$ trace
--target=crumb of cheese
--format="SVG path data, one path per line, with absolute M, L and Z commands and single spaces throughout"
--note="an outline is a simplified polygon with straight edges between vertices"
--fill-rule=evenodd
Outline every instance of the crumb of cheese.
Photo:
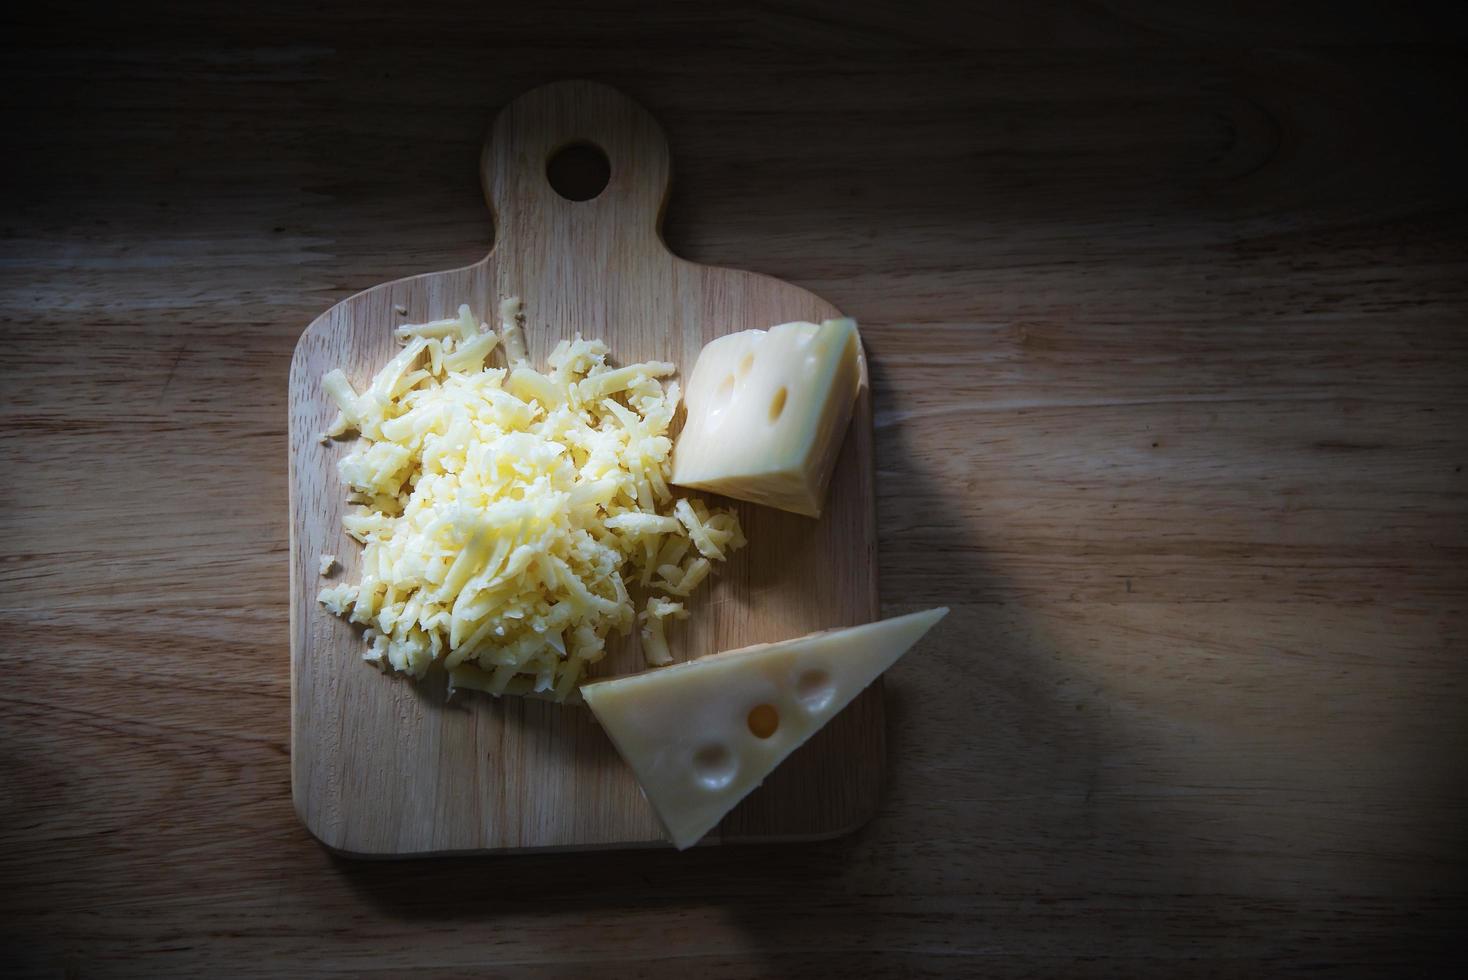
M 644 612 L 640 613 L 642 647 L 645 659 L 649 665 L 659 666 L 671 663 L 673 659 L 664 635 L 664 621 L 670 617 L 682 619 L 687 618 L 689 614 L 680 603 L 656 596 L 649 596 Z
M 328 576 L 339 566 L 335 555 L 329 554 L 321 554 L 319 561 L 319 572 L 321 576 Z
M 682 601 L 730 551 L 745 543 L 735 514 L 673 496 L 668 485 L 672 444 L 667 432 L 680 398 L 672 364 L 654 361 L 611 368 L 601 341 L 561 341 L 542 372 L 530 367 L 521 329 L 518 299 L 501 304 L 502 334 L 495 334 L 463 305 L 455 318 L 396 328 L 404 347 L 359 394 L 340 370 L 327 373 L 322 385 L 340 410 L 329 434 L 357 430 L 361 442 L 338 466 L 356 510 L 343 518 L 346 532 L 363 545 L 361 581 L 323 588 L 318 599 L 330 612 L 366 626 L 367 660 L 418 677 L 436 660 L 442 660 L 458 686 L 566 700 L 573 696 L 587 666 L 602 658 L 610 631 L 626 635 L 638 624 L 648 664 L 671 661 L 662 622 L 688 616 Z M 640 614 L 629 592 L 636 587 L 649 595 Z M 505 352 L 506 367 L 489 366 L 497 346 Z

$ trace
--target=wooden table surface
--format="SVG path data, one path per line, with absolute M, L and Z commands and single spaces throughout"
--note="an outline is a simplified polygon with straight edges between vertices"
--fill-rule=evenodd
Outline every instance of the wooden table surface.
M 230 4 L 208 0 L 166 12 L 47 3 L 6 14 L 0 313 L 4 323 L 0 663 L 0 970 L 45 976 L 179 975 L 666 976 L 1395 972 L 1440 964 L 1468 909 L 1468 495 L 1468 249 L 1462 18 L 1389 5 L 1244 4 L 1249 20 L 1165 2 L 939 5 L 546 5 Z M 296 822 L 288 773 L 286 373 L 296 335 L 332 302 L 381 280 L 474 262 L 494 235 L 478 187 L 477 148 L 495 108 L 533 84 L 576 75 L 611 82 L 648 107 L 668 131 L 676 169 L 666 239 L 688 259 L 765 271 L 808 287 L 861 319 L 874 377 L 883 612 L 953 605 L 937 637 L 888 676 L 886 797 L 876 819 L 849 838 L 812 845 L 372 864 L 332 858 Z

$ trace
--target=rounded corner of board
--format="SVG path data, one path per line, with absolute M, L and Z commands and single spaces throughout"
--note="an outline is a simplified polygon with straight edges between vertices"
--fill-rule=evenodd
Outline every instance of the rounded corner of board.
M 334 855 L 346 857 L 356 857 L 357 855 L 345 849 L 342 842 L 317 822 L 317 818 L 306 807 L 302 792 L 293 782 L 292 801 L 295 815 L 300 825 L 317 844 Z

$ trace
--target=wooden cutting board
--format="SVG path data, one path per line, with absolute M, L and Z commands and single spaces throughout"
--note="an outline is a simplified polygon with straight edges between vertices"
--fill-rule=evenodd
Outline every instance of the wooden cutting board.
M 586 708 L 538 701 L 459 694 L 447 703 L 442 676 L 415 684 L 364 664 L 359 632 L 317 605 L 319 556 L 334 553 L 354 581 L 360 548 L 340 531 L 345 498 L 335 470 L 351 441 L 322 445 L 318 436 L 336 412 L 319 385 L 323 374 L 337 366 L 362 386 L 395 351 L 394 326 L 451 315 L 462 302 L 490 322 L 501 298 L 522 297 L 530 355 L 538 365 L 557 341 L 576 332 L 606 340 L 615 360 L 671 359 L 686 378 L 703 344 L 723 334 L 797 319 L 818 320 L 839 315 L 834 306 L 805 290 L 766 276 L 690 263 L 670 253 L 659 235 L 671 168 L 665 137 L 648 113 L 615 90 L 578 80 L 541 87 L 517 99 L 499 114 L 482 154 L 482 180 L 498 228 L 494 249 L 474 266 L 392 281 L 350 297 L 311 322 L 296 347 L 290 374 L 292 781 L 296 809 L 309 830 L 332 850 L 366 856 L 653 845 L 663 841 L 658 822 L 631 775 Z M 670 643 L 679 659 L 878 618 L 871 415 L 864 360 L 863 385 L 821 521 L 735 502 L 749 541 L 690 602 L 692 617 L 669 632 Z M 727 817 L 709 839 L 722 842 L 829 837 L 859 826 L 876 806 L 884 754 L 881 689 L 872 686 Z M 601 149 L 610 167 L 605 189 L 591 200 L 569 201 L 551 186 L 546 165 L 559 151 L 582 143 Z M 597 673 L 623 673 L 639 667 L 633 652 L 615 646 Z

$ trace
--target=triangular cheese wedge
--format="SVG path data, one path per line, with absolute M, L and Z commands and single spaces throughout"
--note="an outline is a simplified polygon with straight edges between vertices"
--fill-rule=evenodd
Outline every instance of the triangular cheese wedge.
M 786 758 L 883 673 L 949 611 L 944 607 L 859 626 L 822 632 L 795 639 L 724 652 L 648 672 L 584 685 L 581 694 L 635 774 L 678 850 L 694 844 Z

